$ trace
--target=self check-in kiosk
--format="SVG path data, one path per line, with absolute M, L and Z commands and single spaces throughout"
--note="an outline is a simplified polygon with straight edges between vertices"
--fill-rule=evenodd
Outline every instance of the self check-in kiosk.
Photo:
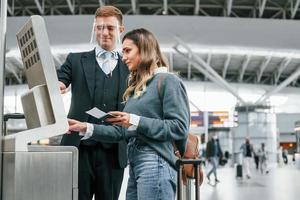
M 32 146 L 27 144 L 31 142 L 64 134 L 68 129 L 68 125 L 63 103 L 59 88 L 54 62 L 51 52 L 45 25 L 43 18 L 40 16 L 31 16 L 17 34 L 17 39 L 21 54 L 29 89 L 21 98 L 23 108 L 27 126 L 27 130 L 4 136 L 3 141 L 3 159 L 2 196 L 2 200 L 76 200 L 78 195 L 78 150 L 74 147 L 52 146 Z

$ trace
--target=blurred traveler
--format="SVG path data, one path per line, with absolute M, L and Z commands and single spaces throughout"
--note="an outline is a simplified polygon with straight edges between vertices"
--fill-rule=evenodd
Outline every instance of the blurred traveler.
M 201 134 L 201 140 L 200 140 L 201 142 L 199 146 L 200 146 L 199 149 L 199 156 L 202 161 L 201 162 L 204 167 L 206 163 L 206 147 L 205 134 Z
M 269 173 L 268 168 L 267 159 L 268 161 L 267 152 L 265 148 L 265 144 L 263 143 L 261 143 L 261 147 L 258 151 L 259 158 L 259 162 L 260 170 L 262 174 L 264 173 L 268 174 Z
M 282 156 L 283 152 L 282 148 L 280 145 L 277 150 L 277 160 L 278 166 L 282 166 L 283 162 L 283 154 Z
M 254 159 L 256 170 L 260 169 L 259 168 L 259 161 L 258 148 L 257 149 L 253 147 L 253 151 Z
M 215 135 L 208 141 L 206 149 L 206 155 L 209 162 L 212 166 L 212 169 L 208 172 L 207 177 L 207 178 L 210 182 L 210 175 L 213 173 L 215 177 L 215 181 L 216 183 L 220 182 L 218 178 L 217 177 L 217 169 L 219 162 L 219 161 L 222 156 L 222 152 L 217 135 Z
M 292 157 L 292 161 L 294 165 L 296 162 L 296 151 L 294 151 Z
M 241 145 L 240 150 L 242 151 L 243 159 L 243 166 L 245 170 L 246 174 L 246 176 L 249 180 L 251 177 L 250 168 L 250 164 L 252 160 L 253 149 L 253 145 L 251 144 L 250 143 L 250 139 L 248 138 L 246 138 L 244 143 Z
M 283 163 L 284 162 L 286 164 L 288 164 L 288 150 L 286 149 L 285 148 L 282 152 Z

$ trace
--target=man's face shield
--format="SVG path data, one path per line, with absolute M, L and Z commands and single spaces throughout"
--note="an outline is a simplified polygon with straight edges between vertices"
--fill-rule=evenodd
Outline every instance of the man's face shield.
M 116 17 L 97 17 L 94 22 L 91 36 L 91 40 L 90 43 L 95 43 L 96 41 L 100 47 L 108 51 L 112 51 L 110 50 L 116 49 L 120 50 L 121 48 L 121 35 L 124 31 L 124 27 L 120 25 Z

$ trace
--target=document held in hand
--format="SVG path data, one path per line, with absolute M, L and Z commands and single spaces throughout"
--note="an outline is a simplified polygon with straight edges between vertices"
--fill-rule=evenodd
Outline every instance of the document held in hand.
M 102 121 L 105 121 L 107 118 L 116 117 L 108 113 L 104 112 L 99 109 L 95 107 L 90 110 L 86 111 L 86 113 Z

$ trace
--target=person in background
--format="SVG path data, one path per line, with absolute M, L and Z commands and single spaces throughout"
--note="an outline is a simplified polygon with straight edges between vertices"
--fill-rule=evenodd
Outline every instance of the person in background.
M 268 157 L 267 156 L 267 152 L 265 148 L 265 144 L 263 143 L 261 143 L 261 147 L 258 152 L 259 158 L 259 162 L 260 170 L 262 174 L 266 173 L 267 174 L 269 173 L 268 168 L 267 161 Z
M 246 174 L 246 176 L 249 180 L 251 177 L 250 168 L 250 164 L 252 159 L 252 155 L 254 151 L 253 150 L 253 146 L 254 145 L 250 144 L 250 139 L 248 138 L 246 138 L 244 143 L 241 145 L 240 150 L 242 151 L 243 159 L 243 166 L 245 170 Z
M 294 165 L 296 162 L 296 151 L 294 151 L 292 157 L 292 161 Z
M 283 162 L 282 154 L 283 152 L 282 146 L 278 146 L 277 151 L 276 158 L 277 156 L 277 162 L 278 166 L 282 166 Z
M 104 123 L 89 115 L 85 112 L 95 107 L 105 112 L 116 110 L 122 111 L 124 107 L 122 96 L 127 87 L 127 80 L 129 72 L 116 49 L 117 42 L 120 36 L 124 31 L 122 12 L 118 8 L 111 6 L 104 6 L 97 9 L 95 15 L 94 31 L 97 43 L 94 49 L 88 52 L 70 53 L 67 57 L 65 62 L 58 71 L 58 77 L 61 93 L 64 93 L 67 87 L 71 86 L 72 97 L 68 118 L 71 118 L 90 123 L 102 124 Z M 123 178 L 124 169 L 127 165 L 126 142 L 121 140 L 119 143 L 107 143 L 91 139 L 83 140 L 77 131 L 72 134 L 65 134 L 61 141 L 61 145 L 69 146 L 70 145 L 78 147 L 79 153 L 79 169 L 78 178 L 79 200 L 91 200 L 95 194 L 95 200 L 118 200 Z
M 201 134 L 200 138 L 200 142 L 201 142 L 199 146 L 200 146 L 199 149 L 199 156 L 201 160 L 201 163 L 204 167 L 206 163 L 206 147 L 205 134 Z
M 282 151 L 282 157 L 285 164 L 288 164 L 288 151 L 289 150 L 285 149 Z
M 256 170 L 259 170 L 259 160 L 258 149 L 253 147 L 254 163 L 255 161 Z
M 123 112 L 110 112 L 113 117 L 106 120 L 114 125 L 106 125 L 92 124 L 69 119 L 69 131 L 80 131 L 86 139 L 91 139 L 97 141 L 110 142 L 114 142 L 126 139 L 128 143 L 129 177 L 126 194 L 126 200 L 174 200 L 176 192 L 177 176 L 175 163 L 177 159 L 174 152 L 173 144 L 176 145 L 181 155 L 185 150 L 190 122 L 190 114 L 188 97 L 183 82 L 175 75 L 167 72 L 167 62 L 162 54 L 157 41 L 153 34 L 144 28 L 133 30 L 124 35 L 122 47 L 123 51 L 123 60 L 127 65 L 130 72 L 129 81 L 129 86 L 125 92 L 123 97 L 126 104 Z
M 217 169 L 219 161 L 222 156 L 222 152 L 217 135 L 214 135 L 208 142 L 206 148 L 206 155 L 209 162 L 212 166 L 212 169 L 208 172 L 207 177 L 207 178 L 210 182 L 210 176 L 213 172 L 215 179 L 215 183 L 216 183 L 220 182 L 218 178 L 217 177 Z

